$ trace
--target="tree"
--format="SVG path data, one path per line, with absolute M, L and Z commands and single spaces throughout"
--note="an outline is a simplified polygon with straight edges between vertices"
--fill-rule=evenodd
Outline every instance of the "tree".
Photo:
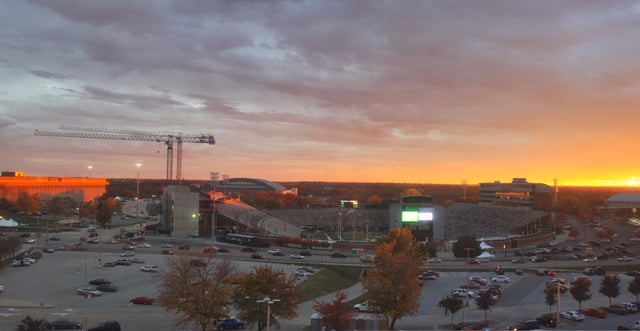
M 446 296 L 446 297 L 439 301 L 439 306 L 445 308 L 445 315 L 447 312 L 451 312 L 451 323 L 453 326 L 453 320 L 455 313 L 462 309 L 464 305 L 463 301 L 459 298 L 451 296 Z
M 416 241 L 409 229 L 396 228 L 390 231 L 388 236 L 383 239 L 375 248 L 377 257 L 374 268 L 368 269 L 366 273 L 362 278 L 362 283 L 365 290 L 365 296 L 373 307 L 372 311 L 380 315 L 384 315 L 387 319 L 391 318 L 390 329 L 393 329 L 397 319 L 407 315 L 416 316 L 419 306 L 419 297 L 421 293 L 421 289 L 417 281 L 424 252 Z
M 20 192 L 15 202 L 15 206 L 18 212 L 25 213 L 36 213 L 40 211 L 39 201 L 41 197 L 37 194 L 30 195 L 26 192 Z
M 269 323 L 272 325 L 280 326 L 276 317 L 290 319 L 297 316 L 297 305 L 300 298 L 300 290 L 296 275 L 287 276 L 287 273 L 282 269 L 278 269 L 274 270 L 271 265 L 260 265 L 253 267 L 251 272 L 241 274 L 235 279 L 236 287 L 232 299 L 238 313 L 238 317 L 247 323 L 250 328 L 257 323 L 258 331 L 262 331 L 265 327 L 267 322 L 267 311 L 270 311 Z M 267 298 L 271 299 L 275 303 L 259 303 Z
M 17 325 L 16 331 L 46 331 L 48 323 L 46 319 L 42 318 L 37 318 L 35 319 L 28 315 Z
M 383 200 L 378 194 L 374 194 L 367 199 L 367 206 L 379 206 L 381 205 Z
M 572 296 L 575 300 L 579 302 L 579 310 L 581 310 L 581 306 L 582 302 L 591 299 L 591 295 L 589 292 L 589 288 L 591 284 L 591 280 L 587 278 L 578 278 L 575 282 L 571 287 L 570 292 Z
M 347 328 L 351 319 L 354 315 L 354 310 L 343 302 L 347 296 L 343 291 L 336 292 L 336 297 L 334 301 L 327 303 L 316 301 L 314 302 L 313 309 L 319 313 L 323 322 L 323 325 L 327 327 L 327 329 L 339 331 Z
M 549 312 L 551 312 L 551 307 L 556 304 L 557 304 L 557 287 L 551 286 L 547 286 L 545 289 L 545 302 L 549 307 Z
M 228 315 L 227 307 L 231 304 L 231 296 L 235 289 L 232 282 L 236 267 L 228 257 L 221 260 L 209 260 L 205 263 L 192 264 L 190 256 L 180 255 L 170 261 L 168 271 L 163 280 L 159 296 L 159 301 L 162 306 L 169 311 L 174 311 L 178 317 L 176 325 L 183 327 L 188 326 L 195 322 L 202 331 L 206 331 L 209 327 L 214 326 L 217 319 Z
M 630 293 L 636 296 L 636 300 L 634 301 L 638 302 L 638 298 L 640 294 L 640 275 L 636 275 L 632 281 L 630 281 L 628 286 L 627 289 Z
M 99 224 L 103 227 L 105 227 L 111 223 L 112 216 L 116 206 L 117 202 L 113 198 L 107 197 L 99 200 L 96 213 L 96 219 Z
M 605 275 L 601 281 L 601 285 L 598 291 L 609 298 L 609 305 L 611 305 L 611 299 L 617 297 L 620 293 L 620 289 L 619 285 L 620 281 L 619 277 L 616 275 Z
M 462 236 L 454 243 L 453 248 L 453 252 L 455 257 L 461 258 L 474 257 L 482 253 L 479 242 L 477 242 L 476 238 L 471 236 Z
M 497 303 L 495 299 L 493 298 L 493 294 L 489 291 L 481 291 L 475 301 L 476 305 L 478 308 L 483 310 L 484 312 L 485 318 L 485 322 L 487 319 L 487 311 L 491 309 L 491 307 L 495 305 Z

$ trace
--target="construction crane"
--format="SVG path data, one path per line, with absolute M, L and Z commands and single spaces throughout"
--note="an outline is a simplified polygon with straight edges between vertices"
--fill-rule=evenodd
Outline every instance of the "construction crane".
M 176 167 L 176 179 L 182 179 L 182 143 L 200 143 L 212 145 L 216 143 L 212 134 L 186 134 L 174 132 L 153 132 L 134 130 L 129 130 L 98 128 L 88 128 L 60 126 L 58 130 L 35 130 L 34 135 L 39 136 L 47 136 L 96 139 L 139 141 L 151 141 L 164 143 L 167 147 L 166 170 L 166 179 L 171 180 L 173 176 L 173 149 L 174 143 L 177 144 Z

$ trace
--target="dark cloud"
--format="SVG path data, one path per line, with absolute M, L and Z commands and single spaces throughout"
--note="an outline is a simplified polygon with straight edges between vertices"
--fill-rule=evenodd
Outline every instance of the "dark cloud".
M 617 135 L 631 141 L 636 131 L 640 67 L 637 63 L 640 6 L 634 1 L 383 1 L 317 1 L 313 0 L 247 1 L 93 1 L 10 1 L 0 16 L 0 65 L 0 116 L 15 120 L 0 137 L 25 134 L 17 130 L 34 125 L 59 124 L 189 132 L 213 132 L 219 142 L 215 150 L 231 169 L 272 179 L 292 179 L 287 174 L 308 174 L 311 169 L 326 169 L 342 178 L 359 175 L 358 165 L 373 167 L 371 173 L 385 174 L 387 181 L 419 178 L 421 164 L 431 174 L 452 172 L 472 173 L 459 163 L 486 169 L 478 178 L 501 176 L 503 170 L 517 169 L 516 177 L 534 173 L 550 177 L 552 172 L 576 173 L 574 159 L 600 159 L 582 146 L 586 140 L 608 141 Z M 625 160 L 598 164 L 596 169 L 629 175 L 635 156 Z M 193 164 L 207 164 L 211 151 L 194 145 Z M 185 171 L 208 173 L 185 162 Z M 136 155 L 137 144 L 120 155 Z M 553 154 L 556 163 L 542 162 Z M 257 170 L 251 163 L 266 164 Z

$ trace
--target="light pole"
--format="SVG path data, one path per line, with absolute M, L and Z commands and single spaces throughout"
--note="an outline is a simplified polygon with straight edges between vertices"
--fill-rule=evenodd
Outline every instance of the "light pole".
M 267 305 L 267 324 L 266 322 L 267 331 L 270 331 L 270 325 L 271 305 L 275 303 L 280 302 L 280 299 L 272 299 L 268 297 L 265 297 L 264 299 L 256 301 L 258 303 L 266 303 Z
M 136 218 L 140 217 L 139 216 L 139 205 L 140 185 L 140 180 L 139 173 L 140 167 L 143 165 L 140 163 L 136 163 L 135 165 L 137 168 L 137 176 L 136 195 Z
M 93 167 L 90 165 L 88 167 L 88 172 L 89 176 L 87 177 L 91 177 L 91 172 Z

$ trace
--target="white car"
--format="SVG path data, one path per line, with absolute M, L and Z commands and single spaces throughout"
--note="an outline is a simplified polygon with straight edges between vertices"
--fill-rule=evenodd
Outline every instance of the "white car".
M 575 321 L 584 321 L 585 317 L 584 314 L 581 313 L 577 311 L 564 311 L 566 312 L 561 312 L 560 315 L 563 318 L 569 319 Z
M 97 296 L 101 296 L 102 292 L 101 292 L 95 287 L 82 287 L 84 288 L 80 288 L 77 290 L 77 294 L 85 296 L 91 296 L 93 297 Z
M 364 312 L 368 311 L 368 301 L 363 301 L 365 302 L 359 303 L 354 305 L 354 310 L 357 312 Z
M 172 244 L 166 243 L 164 244 L 163 244 L 159 247 L 164 248 L 172 248 L 175 246 Z
M 312 273 L 305 270 L 300 270 L 300 269 L 295 272 L 296 276 L 307 277 L 312 275 Z
M 584 257 L 583 262 L 597 262 L 597 258 L 595 257 L 587 257 L 589 258 L 585 258 Z
M 303 256 L 299 254 L 291 254 L 290 257 L 292 259 L 298 259 L 300 260 L 304 259 L 304 256 Z
M 4 286 L 2 285 L 0 285 L 0 292 L 4 292 Z
M 439 258 L 430 258 L 426 260 L 426 263 L 439 263 L 443 261 Z
M 273 254 L 281 252 L 280 251 L 280 249 L 270 249 L 266 252 L 269 254 Z
M 502 283 L 508 283 L 510 282 L 510 278 L 509 277 L 502 275 L 498 275 L 500 276 L 495 276 L 491 277 L 491 282 Z
M 142 248 L 151 248 L 152 246 L 148 243 L 142 243 L 138 245 L 137 246 L 137 247 Z
M 120 257 L 128 257 L 133 256 L 136 254 L 132 251 L 125 251 L 120 254 Z
M 157 265 L 145 265 L 140 268 L 141 271 L 146 272 L 158 272 L 159 268 Z

